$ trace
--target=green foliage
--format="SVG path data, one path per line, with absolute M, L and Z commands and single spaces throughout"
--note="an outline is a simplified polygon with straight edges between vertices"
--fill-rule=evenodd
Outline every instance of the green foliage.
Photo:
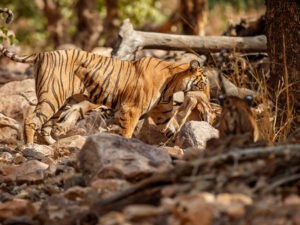
M 10 42 L 15 44 L 20 40 L 22 44 L 28 44 L 33 46 L 37 43 L 39 43 L 43 40 L 45 40 L 47 36 L 46 29 L 46 21 L 44 17 L 43 17 L 33 1 L 8 0 L 0 0 L 0 8 L 4 8 L 4 7 L 8 8 L 12 10 L 14 14 L 14 20 L 10 26 L 8 24 L 9 28 L 15 32 L 17 38 L 7 37 L 13 42 Z M 18 26 L 18 29 L 14 29 L 10 27 L 14 27 L 17 20 L 22 20 L 22 26 Z
M 167 19 L 166 17 L 167 16 L 162 13 L 161 5 L 161 1 L 157 0 L 119 0 L 119 11 L 120 17 L 122 20 L 127 18 L 131 18 L 130 19 L 134 25 L 139 26 L 147 22 L 151 21 L 151 23 L 160 23 Z
M 208 4 L 210 9 L 217 5 L 230 6 L 231 6 L 238 10 L 245 10 L 248 8 L 257 8 L 262 6 L 263 5 L 264 5 L 265 0 L 208 0 Z

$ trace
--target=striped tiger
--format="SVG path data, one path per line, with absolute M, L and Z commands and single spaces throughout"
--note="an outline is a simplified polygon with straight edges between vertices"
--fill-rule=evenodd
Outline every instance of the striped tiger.
M 256 117 L 254 113 L 251 108 L 253 104 L 253 97 L 250 95 L 246 95 L 243 99 L 237 96 L 227 96 L 222 77 L 220 72 L 218 76 L 221 91 L 218 97 L 219 102 L 222 108 L 221 114 L 220 116 L 218 130 L 219 128 L 220 139 L 230 135 L 249 135 L 249 140 L 256 142 L 259 137 L 259 130 L 256 121 Z
M 43 128 L 52 117 L 67 103 L 69 99 L 83 96 L 91 102 L 97 105 L 104 105 L 113 109 L 115 116 L 115 123 L 121 128 L 116 132 L 125 137 L 131 137 L 139 119 L 146 114 L 152 117 L 156 124 L 163 130 L 173 114 L 173 93 L 179 91 L 202 90 L 207 86 L 208 79 L 204 74 L 204 70 L 195 59 L 189 63 L 191 64 L 170 62 L 154 58 L 142 58 L 136 61 L 124 61 L 114 58 L 100 56 L 89 52 L 78 50 L 58 50 L 22 56 L 10 52 L 2 46 L 0 46 L 0 51 L 7 57 L 14 61 L 24 63 L 31 63 L 34 65 L 35 77 L 35 88 L 38 102 L 33 113 L 28 115 L 24 123 L 24 135 L 26 143 L 33 143 L 35 132 Z M 45 137 L 47 143 L 53 140 Z
M 114 58 L 100 56 L 89 52 L 78 50 L 61 50 L 45 52 L 22 56 L 20 56 L 7 50 L 4 46 L 0 45 L 0 51 L 7 57 L 14 61 L 24 63 L 30 63 L 34 65 L 35 81 L 35 89 L 38 101 L 34 111 L 25 118 L 24 125 L 24 137 L 26 143 L 33 143 L 35 132 L 41 129 L 42 135 L 49 144 L 55 141 L 50 137 L 48 128 L 52 118 L 57 114 L 59 110 L 65 106 L 71 98 L 77 99 L 86 110 L 96 107 L 100 105 L 104 105 L 112 109 L 115 115 L 115 122 L 119 127 L 117 133 L 125 137 L 131 137 L 134 129 L 139 119 L 146 115 L 151 116 L 156 124 L 163 130 L 165 130 L 169 121 L 173 114 L 173 93 L 179 91 L 199 91 L 207 90 L 208 84 L 208 80 L 198 61 L 194 60 L 189 63 L 191 64 L 169 62 L 154 58 L 142 58 L 136 61 L 124 61 Z M 7 9 L 1 9 L 0 13 L 3 12 L 8 14 L 6 22 L 8 23 L 12 20 L 13 16 L 12 12 Z

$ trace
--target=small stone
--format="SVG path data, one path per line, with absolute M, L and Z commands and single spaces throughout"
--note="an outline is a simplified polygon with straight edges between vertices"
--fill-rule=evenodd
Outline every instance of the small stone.
M 177 146 L 172 147 L 164 146 L 165 147 L 160 147 L 167 152 L 173 157 L 180 159 L 182 159 L 184 155 L 184 151 L 180 148 Z
M 14 157 L 8 152 L 0 152 L 0 162 L 10 163 L 13 162 Z

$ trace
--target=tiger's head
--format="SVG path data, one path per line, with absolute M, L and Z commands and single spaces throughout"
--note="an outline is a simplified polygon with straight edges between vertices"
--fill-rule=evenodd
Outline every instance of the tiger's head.
M 227 96 L 221 93 L 218 97 L 219 102 L 222 107 L 222 110 L 219 122 L 219 126 L 220 138 L 225 137 L 230 135 L 249 134 L 250 139 L 255 142 L 258 140 L 259 134 L 258 126 L 257 125 L 255 115 L 251 109 L 251 106 L 253 106 L 253 97 L 249 95 L 246 96 L 242 99 L 236 96 Z
M 202 91 L 206 94 L 208 98 L 210 97 L 209 92 L 210 92 L 209 83 L 208 77 L 205 74 L 204 67 L 201 67 L 199 62 L 196 60 L 192 60 L 190 63 L 189 68 L 185 71 L 183 72 L 182 89 L 183 92 L 194 91 Z

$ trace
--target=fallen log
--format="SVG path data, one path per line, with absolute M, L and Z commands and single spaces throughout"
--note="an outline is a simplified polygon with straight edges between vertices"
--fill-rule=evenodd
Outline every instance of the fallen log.
M 128 19 L 125 19 L 120 29 L 119 34 L 119 45 L 114 49 L 113 55 L 124 60 L 133 60 L 134 56 L 138 49 L 145 48 L 176 50 L 182 50 L 204 52 L 217 52 L 225 49 L 246 52 L 265 52 L 267 49 L 267 44 L 266 36 L 262 35 L 251 37 L 238 37 L 216 36 L 205 36 L 183 35 L 167 34 L 151 32 L 147 32 L 137 31 L 133 29 L 133 26 Z

